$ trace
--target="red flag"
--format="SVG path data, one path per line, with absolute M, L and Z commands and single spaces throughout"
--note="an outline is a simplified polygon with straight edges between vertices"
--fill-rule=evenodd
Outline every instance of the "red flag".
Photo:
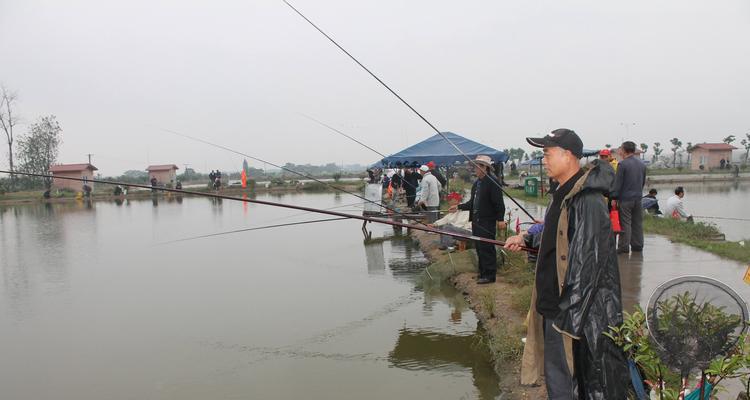
M 517 217 L 515 229 L 516 230 L 516 234 L 520 234 L 521 232 L 520 217 Z
M 243 169 L 241 173 L 241 180 L 242 188 L 246 188 L 247 184 L 247 176 L 246 172 L 243 167 Z

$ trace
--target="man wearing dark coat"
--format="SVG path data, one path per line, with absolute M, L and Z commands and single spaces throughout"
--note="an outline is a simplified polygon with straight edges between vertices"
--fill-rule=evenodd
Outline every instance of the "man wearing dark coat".
M 492 171 L 492 161 L 489 156 L 480 155 L 473 161 L 477 178 L 473 184 L 469 201 L 450 208 L 451 213 L 460 210 L 469 211 L 469 219 L 472 223 L 472 234 L 483 238 L 496 239 L 496 228 L 505 229 L 507 223 L 504 221 L 505 207 L 500 183 Z M 477 241 L 475 245 L 478 258 L 478 266 L 479 272 L 477 284 L 488 284 L 496 281 L 497 263 L 496 250 L 494 244 Z
M 585 172 L 579 165 L 583 149 L 582 142 L 575 132 L 567 129 L 559 129 L 542 138 L 527 138 L 527 143 L 544 149 L 544 165 L 548 174 L 560 184 L 552 194 L 552 201 L 546 213 L 536 267 L 536 283 L 532 290 L 532 303 L 527 320 L 528 329 L 521 368 L 521 384 L 536 384 L 544 374 L 549 400 L 593 400 L 626 398 L 628 369 L 624 354 L 605 333 L 612 326 L 620 325 L 623 319 L 618 265 L 615 244 L 604 194 L 611 188 L 615 175 L 614 170 L 608 163 L 595 160 Z M 518 251 L 524 242 L 524 235 L 518 235 L 507 239 L 505 248 Z
M 415 171 L 413 166 L 409 166 L 411 167 L 405 169 L 405 172 L 403 178 L 403 186 L 405 193 L 408 207 L 413 209 L 415 201 L 417 188 L 419 184 L 419 180 L 421 179 L 421 175 Z

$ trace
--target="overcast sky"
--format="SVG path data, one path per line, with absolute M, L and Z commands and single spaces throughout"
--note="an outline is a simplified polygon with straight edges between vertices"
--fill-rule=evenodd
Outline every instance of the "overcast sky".
M 313 116 L 388 154 L 433 135 L 428 126 L 279 0 L 205 1 L 0 0 L 0 82 L 20 94 L 17 110 L 24 119 L 18 134 L 41 115 L 55 114 L 64 130 L 59 162 L 85 162 L 87 152 L 105 176 L 160 163 L 189 164 L 197 169 L 240 170 L 242 157 L 163 132 L 165 128 L 215 142 L 276 163 L 367 163 L 380 159 L 376 154 L 305 119 L 300 113 Z M 750 4 L 747 0 L 577 1 L 293 0 L 295 5 L 390 85 L 441 130 L 452 131 L 500 149 L 525 146 L 524 137 L 566 127 L 578 131 L 588 149 L 618 143 L 625 137 L 650 144 L 677 136 L 685 142 L 719 141 L 727 135 L 750 133 Z M 7 147 L 0 147 L 0 165 L 7 166 Z

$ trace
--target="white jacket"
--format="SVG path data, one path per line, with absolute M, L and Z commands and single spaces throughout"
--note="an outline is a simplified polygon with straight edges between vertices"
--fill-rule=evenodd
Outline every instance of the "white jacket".
M 687 218 L 691 215 L 685 211 L 683 201 L 679 196 L 673 194 L 667 201 L 666 206 L 663 212 L 665 216 L 675 218 Z
M 427 207 L 439 207 L 440 201 L 439 192 L 441 188 L 441 185 L 435 176 L 428 172 L 423 175 L 421 183 L 420 201 L 424 201 Z

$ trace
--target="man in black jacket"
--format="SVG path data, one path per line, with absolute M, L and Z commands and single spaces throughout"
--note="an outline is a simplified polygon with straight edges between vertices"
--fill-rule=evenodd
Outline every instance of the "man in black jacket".
M 473 161 L 477 178 L 472 187 L 471 196 L 468 202 L 451 207 L 450 211 L 454 213 L 457 209 L 469 211 L 469 219 L 472 223 L 472 234 L 483 238 L 496 239 L 496 228 L 504 229 L 506 225 L 504 220 L 505 210 L 504 202 L 498 179 L 492 172 L 492 161 L 489 156 L 480 155 Z M 495 245 L 477 241 L 475 245 L 478 257 L 479 274 L 477 284 L 485 284 L 496 282 L 497 260 Z
M 626 399 L 627 386 L 627 363 L 621 349 L 604 334 L 612 326 L 619 326 L 623 321 L 619 271 L 614 239 L 604 195 L 613 185 L 615 173 L 609 162 L 595 160 L 586 172 L 579 167 L 584 145 L 576 133 L 568 129 L 559 129 L 542 138 L 527 138 L 528 143 L 544 150 L 544 165 L 548 175 L 559 182 L 559 186 L 552 194 L 552 202 L 547 209 L 537 261 L 535 285 L 532 289 L 532 306 L 526 321 L 528 329 L 521 368 L 521 384 L 538 383 L 543 371 L 549 400 L 577 400 Z M 523 234 L 508 238 L 505 247 L 510 250 L 519 250 L 524 244 Z
M 403 185 L 406 197 L 407 203 L 407 207 L 413 208 L 415 203 L 416 191 L 419 184 L 419 180 L 421 179 L 421 175 L 414 170 L 415 165 L 411 164 L 409 168 L 406 168 L 403 178 Z

